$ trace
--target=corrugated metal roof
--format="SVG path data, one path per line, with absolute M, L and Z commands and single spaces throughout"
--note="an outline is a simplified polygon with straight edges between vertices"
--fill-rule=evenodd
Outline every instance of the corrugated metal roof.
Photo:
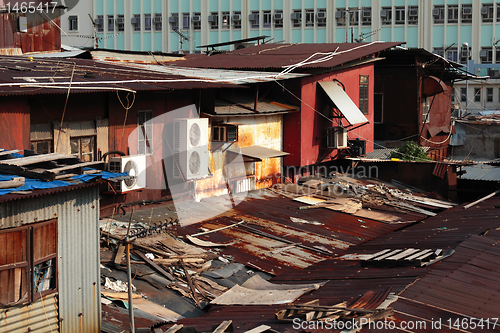
M 359 109 L 356 105 L 342 88 L 341 86 L 334 81 L 327 81 L 323 82 L 318 82 L 330 99 L 336 106 L 344 116 L 351 125 L 361 124 L 369 122 L 368 120 Z
M 307 44 L 264 44 L 209 56 L 192 58 L 184 61 L 180 61 L 174 62 L 176 66 L 204 68 L 212 68 L 241 69 L 249 68 L 260 69 L 281 69 L 291 66 L 308 59 L 308 63 L 300 67 L 309 69 L 316 68 L 329 68 L 367 57 L 384 50 L 392 48 L 403 43 L 392 42 L 390 43 L 376 41 L 369 43 L 341 43 L 333 44 L 329 43 Z M 318 62 L 318 60 L 325 57 L 325 54 L 319 54 L 309 59 L 307 58 L 316 53 L 336 53 L 324 62 Z
M 491 181 L 500 182 L 500 167 L 496 166 L 493 166 L 485 164 L 476 165 L 465 166 L 461 169 L 467 172 L 459 177 L 461 178 L 459 179 L 474 180 Z
M 118 90 L 135 91 L 149 91 L 206 88 L 235 86 L 217 82 L 217 80 L 192 78 L 183 76 L 154 72 L 150 70 L 83 59 L 62 59 L 52 60 L 48 59 L 32 60 L 22 57 L 9 57 L 1 56 L 0 61 L 0 95 L 62 94 L 66 94 L 71 85 L 71 92 L 97 92 Z

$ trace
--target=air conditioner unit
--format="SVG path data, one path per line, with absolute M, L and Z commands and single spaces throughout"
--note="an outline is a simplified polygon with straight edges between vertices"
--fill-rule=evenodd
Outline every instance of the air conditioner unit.
M 248 18 L 250 22 L 251 21 L 258 21 L 259 19 L 258 14 L 249 14 Z
M 232 15 L 232 20 L 235 21 L 241 21 L 241 14 L 236 14 Z
M 441 11 L 440 8 L 434 8 L 432 11 L 432 15 L 435 16 L 440 16 Z
M 102 25 L 104 20 L 101 18 L 96 18 L 94 21 L 95 25 Z
M 336 11 L 335 14 L 335 18 L 339 19 L 343 17 L 343 11 Z
M 469 52 L 468 48 L 462 48 L 461 51 L 461 58 L 466 59 L 468 58 L 468 50 Z
M 116 24 L 123 24 L 124 22 L 124 17 L 118 17 L 116 20 Z
M 348 148 L 347 131 L 345 128 L 341 127 L 329 127 L 327 130 L 327 148 L 333 148 L 335 149 Z
M 371 17 L 371 10 L 363 10 L 362 15 L 363 18 L 367 18 Z
M 326 12 L 322 11 L 323 12 L 318 12 L 317 14 L 317 18 L 320 19 L 325 19 L 326 17 Z
M 131 20 L 131 24 L 140 24 L 140 17 L 132 17 Z
M 178 17 L 176 16 L 170 16 L 169 19 L 169 23 L 177 23 L 178 21 Z
M 201 22 L 201 16 L 199 15 L 194 15 L 192 18 L 192 22 Z
M 216 15 L 209 15 L 208 18 L 208 22 L 217 22 L 217 20 L 218 16 Z
M 500 76 L 500 72 L 497 68 L 497 70 L 490 70 L 492 69 L 488 70 L 488 76 L 491 78 L 498 78 Z
M 487 15 L 489 11 L 489 7 L 483 6 L 481 9 L 481 14 L 483 15 Z
M 486 50 L 481 50 L 479 55 L 481 59 L 482 58 L 487 58 L 488 54 L 488 51 Z
M 358 156 L 366 154 L 366 141 L 364 140 L 349 140 L 348 144 L 349 144 L 351 156 Z
M 282 20 L 283 18 L 283 13 L 274 13 L 274 20 Z
M 300 20 L 301 18 L 301 13 L 299 12 L 293 12 L 295 13 L 291 13 L 291 19 L 294 20 Z
M 120 181 L 113 186 L 116 191 L 122 193 L 144 188 L 146 187 L 146 155 L 139 155 L 135 156 L 110 157 L 108 165 L 108 169 L 110 172 L 121 173 L 128 173 L 131 178 L 127 180 Z
M 153 22 L 156 23 L 161 23 L 162 21 L 162 16 L 156 16 L 153 18 Z
M 174 177 L 182 179 L 180 171 L 186 180 L 190 180 L 203 177 L 208 175 L 208 164 L 209 160 L 208 143 L 208 118 L 182 118 L 174 120 L 174 165 L 173 169 Z
M 410 16 L 414 16 L 412 17 L 418 16 L 418 9 L 416 8 L 411 8 L 410 10 L 409 8 L 408 15 Z
M 380 14 L 381 15 L 379 16 L 384 18 L 388 16 L 388 11 L 386 9 L 382 9 L 384 10 L 381 10 Z
M 463 15 L 472 15 L 472 7 L 463 7 L 462 10 Z

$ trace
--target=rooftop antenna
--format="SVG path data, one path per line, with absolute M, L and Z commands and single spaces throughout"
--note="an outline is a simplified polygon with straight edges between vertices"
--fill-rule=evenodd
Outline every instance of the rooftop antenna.
M 176 29 L 172 30 L 180 36 L 179 43 L 180 41 L 180 53 L 183 54 L 184 54 L 183 49 L 183 42 L 189 42 L 190 38 L 184 35 L 183 33 Z
M 359 43 L 364 42 L 366 38 L 370 37 L 376 34 L 380 29 L 378 29 L 376 30 L 364 33 L 359 34 L 359 36 L 355 41 Z

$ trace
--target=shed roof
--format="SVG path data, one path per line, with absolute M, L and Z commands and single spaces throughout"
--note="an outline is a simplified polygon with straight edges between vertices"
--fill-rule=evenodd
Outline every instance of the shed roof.
M 329 43 L 307 44 L 264 44 L 204 57 L 198 57 L 186 60 L 182 60 L 171 63 L 183 67 L 239 69 L 262 69 L 276 71 L 301 63 L 300 67 L 309 70 L 313 69 L 330 68 L 369 57 L 380 52 L 402 44 L 397 42 L 377 42 L 367 43 Z

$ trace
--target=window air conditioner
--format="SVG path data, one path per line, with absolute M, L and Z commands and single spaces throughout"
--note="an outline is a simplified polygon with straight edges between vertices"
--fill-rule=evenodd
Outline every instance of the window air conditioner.
M 134 24 L 140 24 L 140 18 L 138 17 L 132 17 L 131 19 L 131 23 Z
M 235 14 L 232 16 L 232 20 L 235 21 L 241 21 L 241 14 Z
M 336 11 L 335 14 L 335 18 L 339 19 L 343 17 L 343 11 Z
M 363 18 L 367 18 L 371 17 L 371 10 L 363 10 L 362 15 Z
M 322 11 L 323 12 L 318 12 L 317 14 L 317 18 L 320 19 L 325 19 L 326 17 L 326 12 Z
M 153 20 L 154 23 L 161 23 L 162 21 L 162 16 L 155 16 Z
M 208 164 L 209 160 L 208 143 L 208 118 L 181 118 L 174 121 L 174 164 L 173 168 L 174 172 L 174 177 L 182 179 L 180 171 L 186 180 L 190 180 L 203 177 L 208 175 Z
M 282 20 L 283 18 L 283 13 L 274 13 L 274 20 Z
M 103 23 L 103 19 L 101 18 L 96 18 L 94 21 L 95 25 L 102 25 Z
M 146 187 L 146 155 L 138 155 L 136 156 L 132 156 L 112 157 L 109 159 L 108 168 L 109 172 L 122 173 L 128 173 L 131 178 L 130 179 L 121 181 L 113 185 L 114 189 L 118 192 L 123 193 L 144 188 Z
M 481 50 L 480 53 L 480 58 L 486 58 L 488 55 L 488 51 L 486 50 Z
M 295 13 L 291 13 L 291 19 L 293 20 L 297 20 L 301 19 L 301 13 L 299 12 L 293 12 Z
M 489 8 L 485 6 L 484 5 L 481 9 L 481 14 L 483 15 L 487 15 L 489 11 Z
M 201 22 L 201 16 L 199 15 L 194 15 L 192 18 L 192 22 Z
M 409 10 L 408 15 L 411 16 L 418 16 L 418 9 L 414 8 L 410 9 Z
M 208 22 L 217 22 L 217 16 L 215 15 L 212 15 L 208 16 Z
M 119 17 L 116 19 L 116 23 L 119 24 L 123 24 L 124 22 L 124 18 L 123 17 Z
M 345 128 L 341 127 L 329 127 L 327 130 L 327 148 L 332 148 L 336 149 L 347 148 L 348 146 L 347 135 L 347 131 Z
M 472 15 L 472 7 L 463 7 L 462 10 L 463 15 Z
M 249 18 L 248 16 L 249 21 L 258 21 L 259 17 L 258 19 L 258 14 L 249 14 Z
M 178 21 L 178 17 L 174 16 L 170 16 L 169 19 L 169 23 L 177 23 Z
M 382 11 L 381 9 L 380 16 L 384 18 L 388 16 L 388 13 L 386 9 L 383 9 Z
M 432 15 L 435 16 L 440 16 L 441 11 L 440 8 L 434 8 L 432 11 Z

